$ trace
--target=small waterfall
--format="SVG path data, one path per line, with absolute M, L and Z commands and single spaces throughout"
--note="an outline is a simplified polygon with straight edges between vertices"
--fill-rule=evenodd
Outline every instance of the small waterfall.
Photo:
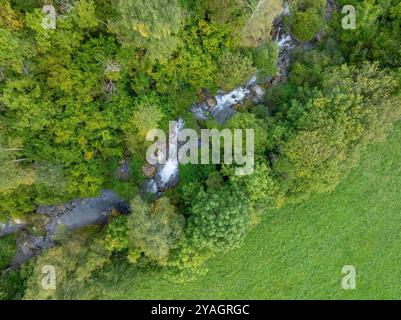
M 230 92 L 231 93 L 225 94 L 221 93 L 216 95 L 215 99 L 216 99 L 217 103 L 215 107 L 211 109 L 210 113 L 215 119 L 218 123 L 223 124 L 233 116 L 237 112 L 231 107 L 237 104 L 241 103 L 250 92 L 249 88 L 246 86 L 244 87 L 239 87 Z
M 251 89 L 257 82 L 257 78 L 255 74 L 244 86 L 237 87 L 237 88 L 230 92 L 225 94 L 221 92 L 214 97 L 218 104 L 211 108 L 208 107 L 207 103 L 203 102 L 195 104 L 190 109 L 196 118 L 200 120 L 207 120 L 210 114 L 218 123 L 223 124 L 233 116 L 236 112 L 236 110 L 232 108 L 234 105 L 239 104 L 251 95 Z M 276 83 L 284 81 L 287 75 L 287 71 L 290 63 L 290 54 L 292 50 L 296 46 L 296 42 L 292 37 L 287 29 L 283 24 L 283 17 L 290 13 L 289 4 L 285 3 L 281 14 L 275 19 L 274 23 L 273 39 L 275 39 L 279 47 L 278 62 L 278 72 L 275 77 Z
M 147 180 L 142 187 L 143 193 L 147 193 L 156 194 L 160 192 L 174 187 L 178 184 L 179 180 L 179 174 L 178 167 L 179 165 L 177 156 L 179 148 L 178 142 L 176 145 L 168 145 L 168 156 L 167 160 L 165 164 L 159 164 L 154 178 L 148 179 Z M 177 141 L 178 136 L 180 132 L 184 129 L 185 124 L 182 118 L 178 118 L 177 125 L 172 135 L 168 139 L 173 139 Z
M 206 100 L 193 104 L 190 109 L 196 119 L 203 120 L 207 120 L 211 115 L 219 124 L 223 124 L 238 112 L 232 107 L 238 104 L 242 103 L 245 99 L 250 98 L 254 95 L 254 87 L 259 87 L 257 91 L 263 90 L 257 83 L 257 77 L 255 74 L 248 82 L 243 85 L 236 88 L 230 92 L 226 93 L 219 91 L 216 96 L 211 98 L 216 104 L 210 105 Z M 287 75 L 287 71 L 290 64 L 290 54 L 297 44 L 283 23 L 283 17 L 290 13 L 289 4 L 285 3 L 282 12 L 274 21 L 274 29 L 272 38 L 277 42 L 279 51 L 277 64 L 278 71 L 273 83 L 278 83 L 284 81 Z M 147 180 L 143 186 L 143 190 L 150 193 L 156 194 L 169 188 L 175 187 L 178 183 L 178 162 L 176 158 L 169 158 L 166 163 L 157 167 L 156 175 L 152 178 Z M 180 131 L 184 128 L 184 121 L 180 118 L 178 121 L 177 131 L 173 134 L 178 135 Z M 271 78 L 269 82 L 273 81 Z
M 297 43 L 295 39 L 291 35 L 287 27 L 283 23 L 283 17 L 284 17 L 290 14 L 289 5 L 288 3 L 285 3 L 282 11 L 280 15 L 276 18 L 274 22 L 275 30 L 275 38 L 279 48 L 278 61 L 278 67 L 277 82 L 285 81 L 290 63 L 290 58 L 291 52 L 295 47 Z

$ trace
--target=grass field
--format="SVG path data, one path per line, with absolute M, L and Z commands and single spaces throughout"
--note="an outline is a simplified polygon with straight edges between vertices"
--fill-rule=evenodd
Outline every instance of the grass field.
M 248 235 L 245 244 L 240 248 L 227 254 L 215 258 L 209 264 L 209 273 L 194 282 L 183 284 L 172 284 L 165 280 L 156 272 L 124 271 L 122 267 L 118 281 L 105 278 L 97 284 L 101 287 L 101 298 L 144 299 L 285 299 L 329 299 L 333 298 L 348 299 L 401 298 L 401 126 L 399 124 L 387 142 L 371 146 L 362 159 L 358 167 L 330 194 L 316 196 L 303 203 L 272 212 Z M 357 274 L 355 291 L 341 289 L 342 267 L 349 264 L 355 266 Z

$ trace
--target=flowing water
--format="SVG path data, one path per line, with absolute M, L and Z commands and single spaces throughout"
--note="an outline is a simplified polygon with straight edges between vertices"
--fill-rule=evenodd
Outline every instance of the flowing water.
M 211 115 L 218 123 L 223 124 L 231 118 L 237 112 L 233 107 L 239 104 L 251 95 L 251 88 L 257 84 L 257 77 L 255 74 L 247 83 L 234 89 L 233 91 L 226 93 L 219 91 L 214 98 L 216 103 L 211 109 L 205 101 L 192 105 L 190 109 L 194 116 L 200 120 L 207 120 Z M 283 24 L 283 17 L 289 14 L 289 5 L 285 4 L 281 14 L 276 19 L 274 23 L 274 28 L 273 37 L 277 43 L 279 52 L 277 65 L 278 69 L 276 82 L 281 82 L 285 80 L 290 62 L 291 51 L 295 48 L 296 42 Z M 152 179 L 148 179 L 143 186 L 142 191 L 156 194 L 169 188 L 175 187 L 179 181 L 178 162 L 176 157 L 168 158 L 166 165 L 158 165 L 156 176 Z M 178 135 L 180 131 L 184 128 L 184 121 L 179 118 L 177 131 L 173 134 Z
M 168 154 L 169 154 L 168 158 L 165 164 L 158 167 L 154 180 L 156 183 L 158 190 L 161 191 L 171 188 L 177 185 L 179 177 L 178 166 L 178 157 L 177 159 L 179 145 L 178 143 L 174 143 L 168 146 L 169 150 Z M 178 136 L 183 129 L 185 124 L 182 118 L 179 118 L 176 126 L 170 136 L 169 139 L 173 140 L 177 142 Z
M 210 114 L 218 123 L 223 124 L 233 116 L 237 112 L 232 107 L 240 103 L 251 94 L 251 87 L 255 85 L 257 81 L 256 74 L 243 86 L 241 86 L 228 93 L 219 92 L 215 97 L 217 104 L 209 110 L 208 105 L 204 102 L 194 104 L 190 109 L 196 118 L 202 120 L 207 120 Z M 275 19 L 273 37 L 277 43 L 279 52 L 277 65 L 278 67 L 277 78 L 280 79 L 276 82 L 281 82 L 285 80 L 290 62 L 291 51 L 295 48 L 296 42 L 292 37 L 287 29 L 283 24 L 283 17 L 289 14 L 289 5 L 286 3 L 280 15 Z

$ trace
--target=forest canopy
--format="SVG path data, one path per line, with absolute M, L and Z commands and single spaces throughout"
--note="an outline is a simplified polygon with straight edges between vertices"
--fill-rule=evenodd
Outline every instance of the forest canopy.
M 99 196 L 102 190 L 113 190 L 129 207 L 129 213 L 112 210 L 105 225 L 74 230 L 59 230 L 51 246 L 11 272 L 3 272 L 0 281 L 0 298 L 66 298 L 74 296 L 84 285 L 92 286 L 94 291 L 88 293 L 88 298 L 97 297 L 96 276 L 113 272 L 118 264 L 128 270 L 135 268 L 161 271 L 170 281 L 187 281 L 207 272 L 206 261 L 241 245 L 247 233 L 270 210 L 303 200 L 314 194 L 332 191 L 350 171 L 367 145 L 384 138 L 401 114 L 400 92 L 401 78 L 401 6 L 397 0 L 351 1 L 297 0 L 283 2 L 279 0 L 34 0 L 2 0 L 0 11 L 0 222 L 23 221 L 25 227 L 15 237 L 45 237 L 47 219 L 38 213 L 38 207 L 68 203 L 72 200 Z M 142 192 L 144 184 L 156 170 L 146 163 L 147 133 L 152 128 L 167 129 L 169 120 L 184 119 L 185 127 L 195 129 L 253 129 L 255 133 L 255 169 L 253 175 L 238 177 L 231 165 L 179 165 L 179 185 L 152 195 Z M 242 86 L 254 95 L 232 105 L 232 115 L 222 124 L 209 113 L 207 119 L 199 119 L 190 111 L 193 104 L 216 105 L 220 97 Z M 41 289 L 42 265 L 54 264 L 64 285 L 51 292 Z M 358 13 L 356 29 L 341 29 L 342 5 L 354 5 Z M 2 236 L 0 246 L 7 248 L 1 256 L 0 266 L 5 269 L 12 264 L 16 239 Z M 50 5 L 56 11 L 55 28 L 45 28 L 49 13 L 41 9 Z M 283 34 L 289 37 L 291 45 L 286 44 Z M 125 164 L 124 174 L 116 173 Z

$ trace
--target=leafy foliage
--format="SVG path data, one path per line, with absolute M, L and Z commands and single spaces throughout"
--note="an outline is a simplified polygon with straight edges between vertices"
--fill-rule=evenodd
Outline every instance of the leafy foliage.
M 241 242 L 248 227 L 249 221 L 248 209 L 246 201 L 241 193 L 234 188 L 225 187 L 217 191 L 207 192 L 200 190 L 198 194 L 193 201 L 189 214 L 187 230 L 190 236 L 193 245 L 213 251 L 219 252 L 231 249 L 237 247 Z
M 227 91 L 234 89 L 235 85 L 246 83 L 256 71 L 250 58 L 237 53 L 234 53 L 227 51 L 221 57 L 219 62 L 220 68 L 217 78 L 217 83 L 219 87 Z M 232 67 L 235 66 L 235 68 Z
M 275 17 L 279 14 L 282 8 L 281 1 L 275 0 L 237 0 L 238 4 L 245 10 L 244 18 L 244 22 L 239 31 L 240 44 L 249 47 L 258 47 L 265 41 L 269 39 L 273 21 Z
M 131 246 L 137 248 L 147 256 L 152 259 L 161 263 L 165 262 L 168 257 L 170 250 L 175 247 L 183 232 L 185 221 L 184 217 L 177 212 L 175 207 L 169 203 L 168 198 L 163 197 L 158 199 L 153 203 L 148 205 L 138 196 L 131 201 L 132 214 L 128 217 L 129 237 Z
M 28 275 L 26 271 L 22 270 L 9 270 L 7 271 L 2 271 L 0 278 L 0 300 L 19 300 L 23 297 L 26 286 L 26 282 Z
M 181 28 L 183 23 L 184 13 L 177 0 L 115 0 L 114 3 L 119 16 L 110 23 L 110 30 L 116 33 L 118 38 L 123 45 L 127 46 L 131 46 L 136 49 L 144 49 L 146 57 L 152 60 L 157 60 L 166 61 L 180 42 L 177 35 Z
M 325 192 L 331 190 L 336 186 L 344 172 L 351 168 L 353 156 L 360 147 L 382 136 L 387 128 L 393 124 L 400 111 L 397 97 L 389 98 L 399 88 L 395 77 L 387 72 L 379 71 L 376 65 L 365 64 L 361 69 L 350 67 L 344 65 L 333 69 L 324 82 L 322 91 L 310 98 L 305 106 L 301 107 L 299 103 L 294 102 L 289 111 L 295 122 L 294 127 L 298 129 L 290 134 L 287 140 L 280 145 L 281 157 L 275 165 L 275 171 L 279 173 L 288 186 L 290 193 Z
M 0 254 L 0 270 L 4 269 L 5 267 L 9 266 L 10 263 L 15 253 L 15 247 L 16 249 L 15 240 L 15 235 L 11 234 L 0 239 L 1 249 L 2 247 Z
M 263 81 L 267 76 L 274 76 L 277 72 L 278 50 L 278 46 L 273 42 L 267 42 L 254 50 L 253 55 L 253 60 L 254 64 L 258 71 L 258 76 L 259 80 Z
M 129 229 L 127 223 L 127 216 L 118 216 L 109 223 L 107 227 L 105 238 L 105 247 L 110 251 L 120 251 L 129 247 L 129 239 L 128 241 L 129 233 Z
M 291 2 L 291 8 L 290 6 L 291 15 L 289 20 L 289 24 L 293 35 L 300 41 L 308 41 L 312 39 L 319 31 L 322 28 L 324 20 L 324 12 L 326 1 L 322 0 L 296 0 Z
M 338 1 L 338 5 L 353 4 L 358 11 L 357 30 L 340 30 L 341 13 L 332 12 L 333 21 L 326 23 L 325 0 L 293 0 L 286 18 L 291 35 L 301 42 L 292 52 L 287 82 L 281 83 L 276 76 L 279 58 L 278 45 L 271 40 L 273 21 L 282 10 L 282 1 L 274 0 L 80 0 L 56 2 L 57 28 L 48 30 L 42 27 L 43 14 L 40 1 L 3 0 L 0 5 L 0 46 L 9 50 L 0 50 L 0 220 L 22 217 L 34 225 L 32 214 L 40 204 L 61 203 L 72 198 L 94 196 L 103 188 L 113 189 L 131 201 L 132 213 L 128 216 L 117 216 L 102 230 L 84 229 L 65 239 L 57 239 L 57 246 L 44 252 L 30 264 L 32 270 L 6 273 L 0 280 L 0 297 L 20 297 L 26 286 L 25 298 L 68 298 L 85 285 L 96 288 L 96 278 L 101 272 L 129 271 L 131 276 L 138 270 L 159 270 L 176 281 L 189 280 L 206 272 L 205 262 L 212 257 L 239 246 L 247 231 L 266 212 L 309 195 L 333 190 L 358 159 L 359 152 L 369 143 L 382 138 L 400 116 L 400 7 L 398 1 Z M 148 130 L 159 127 L 167 129 L 168 121 L 183 117 L 187 126 L 197 130 L 207 127 L 235 129 L 254 129 L 255 167 L 253 174 L 243 177 L 235 176 L 232 165 L 180 166 L 180 186 L 151 202 L 141 199 L 138 193 L 144 178 L 142 172 L 147 144 L 145 138 Z M 221 127 L 213 121 L 197 121 L 189 110 L 200 90 L 214 93 L 219 89 L 227 91 L 245 83 L 256 73 L 258 84 L 266 89 L 264 103 L 257 106 L 248 97 L 233 117 Z M 47 264 L 56 266 L 58 286 L 55 291 L 46 291 L 41 287 L 42 267 Z M 9 237 L 0 240 L 5 248 L 0 268 L 6 266 L 14 249 Z M 130 163 L 130 178 L 123 182 L 115 172 L 122 159 Z M 99 297 L 99 293 L 89 292 L 88 297 Z
M 110 253 L 105 249 L 101 236 L 96 229 L 91 228 L 87 228 L 76 233 L 61 246 L 54 247 L 48 250 L 37 258 L 34 265 L 32 274 L 28 281 L 27 289 L 24 298 L 27 299 L 61 299 L 65 298 L 85 281 L 89 279 L 94 272 L 101 269 L 110 260 Z M 51 266 L 55 268 L 56 284 L 56 289 L 48 290 L 42 287 L 43 273 L 42 271 L 44 266 Z
M 347 59 L 351 63 L 357 63 L 364 60 L 377 61 L 383 66 L 387 66 L 393 68 L 399 68 L 401 61 L 400 47 L 401 41 L 401 36 L 399 31 L 401 26 L 401 5 L 399 1 L 395 0 L 388 1 L 384 0 L 372 1 L 359 1 L 355 0 L 349 1 L 340 0 L 338 6 L 353 5 L 357 13 L 356 24 L 356 29 L 352 30 L 346 30 L 349 32 L 342 32 L 338 34 L 339 41 L 338 45 L 346 55 Z M 344 15 L 338 13 L 334 18 L 331 24 L 331 28 L 336 28 L 340 23 Z
M 17 151 L 17 149 L 9 148 L 5 148 L 0 146 L 0 192 L 7 193 L 16 189 L 20 185 L 30 185 L 34 183 L 36 179 L 36 175 L 35 171 L 31 167 L 23 168 L 19 163 L 24 160 L 15 159 L 12 155 L 13 152 Z

